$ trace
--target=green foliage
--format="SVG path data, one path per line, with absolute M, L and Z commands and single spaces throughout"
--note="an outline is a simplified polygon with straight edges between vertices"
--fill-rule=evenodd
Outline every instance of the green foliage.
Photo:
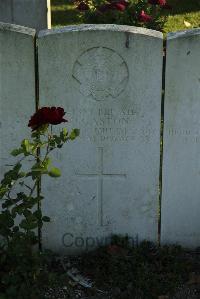
M 92 252 L 87 253 L 82 257 L 79 271 L 84 273 L 85 269 L 96 283 L 97 288 L 108 288 L 109 290 L 113 290 L 117 289 L 119 291 L 111 298 L 120 299 L 136 298 L 151 299 L 155 299 L 162 295 L 171 295 L 177 287 L 183 284 L 188 278 L 188 274 L 192 271 L 193 267 L 192 262 L 186 259 L 186 252 L 180 246 L 174 245 L 160 247 L 153 243 L 148 241 L 144 241 L 139 244 L 134 244 L 125 237 L 115 236 L 109 246 L 104 246 Z
M 49 283 L 50 278 L 46 268 L 45 267 L 47 258 L 50 255 L 46 252 L 40 253 L 32 248 L 33 241 L 34 236 L 32 235 L 26 236 L 18 234 L 13 238 L 8 247 L 1 245 L 0 248 L 0 275 L 1 279 L 0 286 L 0 298 L 3 299 L 25 299 L 29 298 L 34 299 L 44 299 L 41 290 L 45 284 Z
M 41 253 L 36 250 L 35 246 L 41 246 L 40 239 L 40 231 L 44 222 L 50 222 L 50 217 L 42 215 L 41 206 L 41 202 L 44 198 L 41 194 L 41 178 L 44 174 L 53 177 L 58 177 L 62 174 L 59 169 L 53 166 L 49 154 L 56 149 L 62 148 L 65 143 L 76 138 L 79 134 L 79 130 L 75 129 L 70 132 L 65 128 L 60 131 L 59 134 L 54 134 L 48 131 L 48 126 L 44 126 L 31 134 L 31 139 L 24 139 L 21 143 L 20 147 L 15 149 L 11 153 L 12 156 L 21 158 L 12 168 L 5 173 L 0 185 L 0 197 L 2 209 L 0 213 L 0 274 L 1 278 L 0 289 L 0 298 L 8 299 L 13 298 L 25 299 L 30 298 L 41 298 L 36 286 L 39 283 L 41 274 Z M 27 162 L 25 167 L 24 162 L 28 159 L 29 158 L 30 167 L 27 171 Z
M 148 28 L 158 30 L 162 29 L 166 18 L 167 10 L 163 8 L 159 5 L 153 5 L 148 3 L 148 0 L 132 0 L 124 1 L 94 0 L 87 1 L 76 0 L 77 4 L 81 2 L 87 3 L 89 9 L 81 11 L 83 18 L 83 23 L 90 24 L 94 23 L 95 24 L 109 24 L 128 25 Z M 140 15 L 143 10 L 150 18 L 148 21 L 141 20 Z M 125 8 L 121 7 L 116 8 L 115 3 L 119 3 L 123 5 L 123 3 L 127 3 Z
M 61 176 L 61 173 L 59 169 L 55 167 L 52 167 L 49 171 L 49 173 L 48 171 L 49 176 L 53 177 L 57 177 Z
M 196 28 L 200 27 L 200 0 L 180 0 L 167 0 L 168 4 L 172 6 L 172 10 L 168 11 L 163 11 L 161 15 L 161 23 L 163 18 L 163 12 L 164 14 L 164 18 L 165 22 L 163 27 L 161 31 L 165 33 L 181 30 Z M 63 26 L 75 24 L 80 24 L 84 22 L 83 13 L 77 10 L 73 2 L 65 0 L 51 0 L 52 6 L 52 26 Z M 184 20 L 190 23 L 192 25 L 188 28 L 184 23 Z M 167 12 L 167 18 L 165 16 Z
M 80 133 L 79 129 L 73 129 L 71 133 L 69 138 L 71 139 L 69 140 L 73 140 L 80 135 Z

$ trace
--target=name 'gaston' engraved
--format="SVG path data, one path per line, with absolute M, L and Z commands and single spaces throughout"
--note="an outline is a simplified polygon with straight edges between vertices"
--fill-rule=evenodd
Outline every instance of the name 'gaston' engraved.
M 75 123 L 83 127 L 82 132 L 80 139 L 89 141 L 94 142 L 98 141 L 101 142 L 105 141 L 114 142 L 126 142 L 135 140 L 137 138 L 144 142 L 149 142 L 152 135 L 156 133 L 155 130 L 148 125 L 148 126 L 135 127 L 134 125 L 136 116 L 139 110 L 135 106 L 128 108 L 123 108 L 119 111 L 113 108 L 105 108 L 94 109 L 96 108 L 82 109 L 78 108 L 69 112 L 69 118 Z
M 92 109 L 88 108 L 86 109 L 82 109 L 78 108 L 74 110 L 71 110 L 71 112 L 68 112 L 69 117 L 71 120 L 73 119 L 75 123 L 79 125 L 79 126 L 84 125 L 86 126 L 91 124 L 91 122 L 95 125 L 97 126 L 124 125 L 131 123 L 135 118 L 136 115 L 138 111 L 136 108 L 136 106 L 133 108 L 122 109 L 119 113 L 119 111 L 116 112 L 115 110 L 111 108 L 99 109 Z M 88 120 L 90 120 L 89 124 Z
M 80 55 L 74 64 L 73 71 L 72 75 L 75 80 L 76 85 L 80 92 L 85 96 L 91 97 L 97 101 L 101 101 L 115 98 L 119 96 L 125 89 L 128 81 L 129 76 L 127 64 L 121 56 L 113 50 L 105 47 L 96 47 L 89 49 Z

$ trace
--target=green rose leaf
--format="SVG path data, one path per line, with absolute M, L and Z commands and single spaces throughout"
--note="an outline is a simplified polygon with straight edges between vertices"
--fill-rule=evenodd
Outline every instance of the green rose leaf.
M 35 211 L 33 214 L 37 219 L 41 219 L 42 216 L 42 212 L 39 210 Z
M 6 187 L 1 186 L 0 189 L 0 199 L 2 199 L 4 195 L 5 195 L 8 190 Z
M 18 162 L 15 166 L 14 165 L 13 171 L 18 173 L 22 166 L 22 164 Z
M 18 226 L 14 226 L 16 227 L 13 227 L 13 232 L 18 232 L 19 231 L 19 227 Z
M 8 228 L 12 228 L 10 227 L 14 226 L 14 221 L 12 217 L 12 216 L 9 211 L 7 211 L 3 212 L 0 216 L 1 216 L 0 218 L 0 222 L 2 225 L 2 227 L 5 226 L 3 227 L 7 226 Z
M 12 150 L 10 154 L 13 156 L 17 156 L 23 153 L 23 149 L 21 148 L 17 149 L 14 149 L 13 152 Z
M 34 131 L 31 135 L 32 138 L 36 138 L 37 139 L 39 134 L 38 133 L 37 131 Z
M 5 209 L 13 205 L 15 203 L 11 200 L 8 200 L 8 199 L 2 204 L 2 208 Z
M 51 159 L 48 157 L 43 161 L 42 166 L 43 167 L 47 170 L 47 169 L 50 165 L 51 163 Z
M 36 222 L 30 222 L 25 219 L 23 219 L 19 225 L 22 229 L 28 230 L 37 228 L 38 227 L 38 223 Z
M 42 219 L 43 222 L 50 222 L 50 218 L 47 216 L 43 216 Z
M 34 176 L 35 175 L 39 174 L 43 174 L 48 173 L 47 168 L 47 167 L 50 163 L 50 159 L 48 157 L 44 162 L 44 164 L 38 163 L 37 163 L 31 168 L 32 172 L 27 174 L 27 175 L 31 175 L 30 174 Z
M 55 147 L 56 143 L 52 138 L 49 142 L 49 144 L 51 147 Z
M 61 139 L 59 136 L 55 135 L 53 136 L 56 143 L 56 144 L 60 144 L 62 140 Z
M 63 128 L 61 132 L 60 133 L 60 137 L 63 142 L 66 142 L 68 134 L 68 132 L 66 128 Z
M 13 208 L 11 212 L 13 216 L 17 214 L 22 215 L 24 208 L 22 205 L 20 205 L 13 207 Z
M 61 176 L 61 172 L 60 169 L 56 168 L 57 167 L 52 167 L 49 172 L 48 171 L 49 176 L 54 177 L 60 177 Z
M 62 148 L 63 144 L 59 144 L 58 146 L 57 144 L 57 148 Z
M 28 154 L 29 150 L 30 150 L 30 146 L 29 141 L 28 139 L 24 139 L 21 144 L 21 147 L 24 153 L 24 154 Z
M 80 135 L 80 130 L 78 129 L 73 129 L 71 133 L 70 134 L 70 139 L 73 140 Z
M 26 209 L 26 210 L 23 211 L 23 215 L 27 218 L 32 215 L 32 212 L 31 211 Z
M 26 173 L 24 172 L 20 172 L 18 176 L 18 178 L 22 178 L 26 176 Z

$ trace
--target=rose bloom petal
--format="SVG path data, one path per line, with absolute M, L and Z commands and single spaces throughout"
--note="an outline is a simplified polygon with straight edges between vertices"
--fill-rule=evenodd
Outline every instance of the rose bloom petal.
M 152 21 L 153 18 L 147 14 L 143 11 L 139 14 L 139 21 L 142 22 L 147 23 L 151 21 Z
M 32 130 L 35 130 L 45 124 L 50 124 L 55 125 L 59 124 L 63 122 L 67 122 L 67 120 L 63 118 L 65 114 L 64 109 L 60 107 L 42 107 L 33 115 L 29 121 L 28 126 L 32 128 Z
M 166 0 L 148 0 L 148 3 L 153 5 L 157 5 L 164 6 L 166 4 Z
M 122 1 L 114 1 L 109 4 L 111 9 L 115 9 L 120 11 L 124 11 L 128 5 L 128 3 L 124 0 L 120 0 Z
M 124 11 L 126 8 L 126 6 L 122 3 L 118 2 L 120 3 L 116 3 L 115 6 L 115 8 L 120 11 Z

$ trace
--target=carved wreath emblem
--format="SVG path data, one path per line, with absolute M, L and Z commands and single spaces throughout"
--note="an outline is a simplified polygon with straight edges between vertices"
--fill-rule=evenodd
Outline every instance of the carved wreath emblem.
M 82 94 L 86 96 L 90 96 L 94 99 L 98 101 L 105 100 L 111 98 L 115 98 L 121 94 L 125 88 L 127 84 L 129 75 L 128 72 L 128 68 L 125 61 L 121 56 L 111 49 L 103 47 L 96 47 L 88 50 L 83 53 L 76 61 L 73 68 L 73 78 L 75 79 L 77 87 Z

